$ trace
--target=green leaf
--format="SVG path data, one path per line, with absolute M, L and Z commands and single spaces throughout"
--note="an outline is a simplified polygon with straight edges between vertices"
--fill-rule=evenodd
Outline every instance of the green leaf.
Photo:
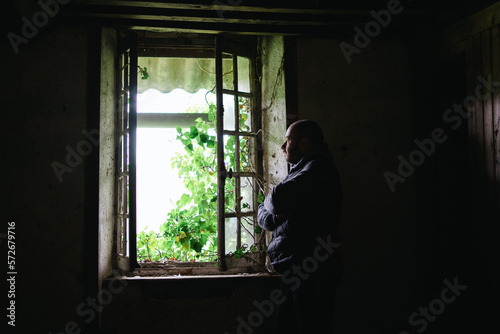
M 177 133 L 180 134 L 182 133 L 182 128 L 180 127 L 176 127 Z
M 200 242 L 191 240 L 191 245 L 190 245 L 192 249 L 196 251 L 198 253 L 200 253 L 202 249 L 202 245 L 203 246 Z
M 208 148 L 214 148 L 215 146 L 215 142 L 212 140 L 207 140 L 206 144 Z
M 193 151 L 193 145 L 194 144 L 190 143 L 184 147 L 186 147 L 186 150 L 191 151 Z
M 180 201 L 180 205 L 181 207 L 186 205 L 189 201 L 190 200 L 190 196 L 186 194 L 183 194 L 181 197 Z
M 208 236 L 206 234 L 202 234 L 200 238 L 200 242 L 202 246 L 202 247 L 206 244 L 208 240 Z
M 262 191 L 259 191 L 258 196 L 258 203 L 261 204 L 264 202 L 265 198 L 264 193 L 263 195 Z
M 234 254 L 235 258 L 241 258 L 243 255 L 243 251 L 241 249 L 237 249 L 239 250 L 236 250 Z
M 189 138 L 194 139 L 198 136 L 198 129 L 194 126 L 190 126 L 190 129 Z
M 207 134 L 203 133 L 201 133 L 199 137 L 201 141 L 201 142 L 206 143 L 207 143 L 208 139 L 209 139 Z

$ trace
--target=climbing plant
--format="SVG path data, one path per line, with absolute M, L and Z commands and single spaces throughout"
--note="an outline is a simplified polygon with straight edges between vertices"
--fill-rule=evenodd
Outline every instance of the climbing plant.
M 169 212 L 159 231 L 147 231 L 147 228 L 137 234 L 137 255 L 139 260 L 148 261 L 172 260 L 189 261 L 215 261 L 217 257 L 217 193 L 216 136 L 213 128 L 216 121 L 216 106 L 212 103 L 204 107 L 190 108 L 187 112 L 208 113 L 208 122 L 198 117 L 195 124 L 185 129 L 178 126 L 176 139 L 184 145 L 184 152 L 176 154 L 171 160 L 171 168 L 177 171 L 185 187 L 185 191 L 176 202 L 176 208 Z M 233 136 L 224 137 L 224 160 L 228 171 L 231 167 L 234 171 L 236 166 L 235 156 L 236 144 Z M 249 171 L 252 167 L 249 157 L 251 145 L 247 137 L 241 137 L 239 145 L 240 149 L 240 169 Z M 234 210 L 236 203 L 242 199 L 236 199 L 234 182 L 227 182 L 225 188 L 225 203 L 226 211 Z M 248 100 L 241 97 L 240 106 L 240 127 L 244 129 L 248 114 Z M 257 247 L 250 245 L 243 250 L 237 250 L 235 256 L 242 256 L 244 251 L 257 251 Z M 260 233 L 258 226 L 253 232 Z M 244 208 L 249 203 L 242 203 Z

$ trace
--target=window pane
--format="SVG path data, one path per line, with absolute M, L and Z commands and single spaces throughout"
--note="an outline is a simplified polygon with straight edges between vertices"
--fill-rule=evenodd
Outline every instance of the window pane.
M 226 218 L 225 221 L 225 242 L 226 254 L 230 252 L 234 252 L 236 251 L 237 243 L 237 219 L 235 218 Z
M 235 136 L 229 135 L 224 135 L 224 158 L 225 166 L 226 170 L 232 169 L 234 173 L 235 172 L 237 171 L 236 169 L 235 152 L 236 148 L 235 141 Z
M 228 213 L 234 213 L 236 209 L 235 194 L 235 178 L 231 178 L 231 179 L 227 178 L 225 184 L 225 212 Z
M 239 130 L 245 132 L 250 132 L 252 129 L 251 125 L 252 123 L 250 105 L 250 99 L 245 97 L 240 96 L 238 99 L 239 113 Z
M 242 246 L 246 245 L 246 250 L 250 250 L 248 249 L 255 243 L 254 238 L 254 221 L 253 217 L 242 217 L 241 222 L 241 244 Z
M 255 165 L 254 157 L 255 157 L 254 153 L 256 150 L 256 142 L 254 137 L 248 136 L 241 136 L 240 139 L 240 172 L 257 172 Z
M 252 177 L 241 177 L 241 211 L 244 212 L 250 212 L 254 210 L 254 178 Z
M 130 230 L 129 228 L 130 224 L 130 220 L 131 219 L 127 218 L 125 220 L 125 236 L 123 240 L 124 240 L 124 243 L 123 248 L 124 246 L 123 254 L 127 256 L 129 256 L 129 244 Z
M 243 92 L 249 93 L 250 91 L 250 63 L 248 58 L 238 56 L 237 59 L 238 65 L 238 91 Z
M 235 129 L 235 113 L 234 106 L 235 104 L 233 95 L 223 94 L 223 98 L 224 120 L 223 118 L 224 125 L 224 129 L 227 130 L 234 131 Z
M 232 55 L 224 53 L 223 54 L 222 64 L 223 82 L 223 89 L 232 90 L 234 90 L 233 73 L 233 62 Z

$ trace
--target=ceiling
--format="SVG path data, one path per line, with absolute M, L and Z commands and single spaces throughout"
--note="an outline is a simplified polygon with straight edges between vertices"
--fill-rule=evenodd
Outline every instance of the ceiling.
M 437 28 L 446 27 L 499 1 L 495 0 L 457 0 L 453 1 L 407 0 L 394 0 L 361 0 L 356 1 L 338 0 L 279 1 L 263 0 L 177 0 L 171 1 L 157 0 L 141 1 L 119 0 L 57 0 L 62 3 L 53 16 L 49 17 L 49 23 L 60 22 L 67 24 L 88 24 L 154 31 L 211 33 L 230 32 L 242 34 L 261 34 L 328 35 L 344 31 L 351 31 L 354 26 L 363 25 L 375 19 L 371 13 L 386 10 L 390 4 L 395 4 L 400 13 L 391 15 L 389 29 L 411 28 L 422 26 Z M 2 14 L 6 32 L 20 30 L 23 16 L 30 20 L 41 8 L 37 0 L 11 0 L 7 0 Z
M 401 13 L 391 15 L 390 23 L 391 27 L 413 27 L 421 25 L 432 25 L 440 27 L 452 24 L 496 2 L 489 0 L 460 0 L 452 1 L 402 0 L 397 7 L 398 0 L 347 1 L 317 0 L 302 1 L 236 0 L 187 0 L 167 1 L 89 0 L 71 0 L 67 5 L 61 6 L 62 19 L 68 22 L 91 23 L 137 29 L 145 29 L 155 31 L 209 32 L 213 33 L 228 32 L 251 34 L 326 34 L 364 24 L 373 20 L 372 11 L 378 12 L 387 9 L 391 2 Z

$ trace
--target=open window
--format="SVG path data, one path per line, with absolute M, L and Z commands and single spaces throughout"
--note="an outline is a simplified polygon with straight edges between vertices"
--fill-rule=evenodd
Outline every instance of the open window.
M 134 33 L 121 41 L 119 49 L 117 88 L 116 162 L 115 173 L 115 216 L 117 267 L 123 271 L 158 275 L 159 270 L 168 273 L 204 274 L 216 271 L 229 273 L 255 271 L 263 271 L 265 263 L 265 236 L 256 223 L 258 202 L 263 197 L 261 135 L 260 66 L 257 57 L 257 40 L 253 38 L 238 41 L 207 35 L 196 40 L 174 41 L 148 34 L 139 38 Z

